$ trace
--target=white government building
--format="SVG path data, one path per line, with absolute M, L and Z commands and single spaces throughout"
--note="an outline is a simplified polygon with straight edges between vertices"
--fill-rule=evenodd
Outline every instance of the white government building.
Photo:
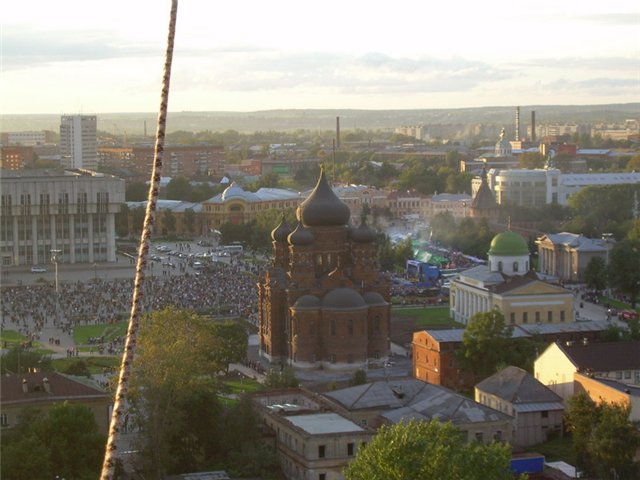
M 0 221 L 0 253 L 2 266 L 29 265 L 45 264 L 51 262 L 52 250 L 60 250 L 58 258 L 61 263 L 116 262 L 115 233 L 115 217 L 125 199 L 125 181 L 119 178 L 101 173 L 82 171 L 66 171 L 51 173 L 44 171 L 3 171 L 0 175 L 1 208 Z
M 521 206 L 532 207 L 539 207 L 547 204 L 556 203 L 564 206 L 568 205 L 568 199 L 575 193 L 588 186 L 599 186 L 633 184 L 640 183 L 640 172 L 596 173 L 577 173 L 563 174 L 559 169 L 490 169 L 487 175 L 487 181 L 490 188 L 494 193 L 496 202 L 500 204 L 508 203 Z M 481 180 L 480 177 L 472 179 L 472 196 L 480 188 Z

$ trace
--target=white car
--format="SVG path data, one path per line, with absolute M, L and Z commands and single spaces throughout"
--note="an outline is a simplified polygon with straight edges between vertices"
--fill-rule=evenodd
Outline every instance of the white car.
M 31 269 L 31 273 L 45 273 L 47 272 L 46 268 L 37 266 L 32 266 Z

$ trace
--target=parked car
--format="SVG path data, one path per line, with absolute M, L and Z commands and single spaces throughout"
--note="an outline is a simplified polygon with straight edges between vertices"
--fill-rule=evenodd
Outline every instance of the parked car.
M 619 318 L 627 321 L 631 319 L 635 319 L 639 317 L 639 315 L 637 311 L 631 310 L 624 310 L 619 313 Z
M 47 271 L 47 269 L 43 267 L 37 266 L 32 266 L 31 269 L 31 273 L 46 273 Z

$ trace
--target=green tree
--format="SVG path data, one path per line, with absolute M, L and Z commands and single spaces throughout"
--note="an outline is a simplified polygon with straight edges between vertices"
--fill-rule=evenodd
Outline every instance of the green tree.
M 126 186 L 125 193 L 125 201 L 143 201 L 147 200 L 148 196 L 149 187 L 145 183 L 141 182 L 133 182 Z
M 216 357 L 217 339 L 213 322 L 186 310 L 164 309 L 143 317 L 140 327 L 137 355 L 134 362 L 130 394 L 130 399 L 138 415 L 138 421 L 143 430 L 140 436 L 142 464 L 150 478 L 159 478 L 168 473 L 191 471 L 203 467 L 203 459 L 211 456 L 218 448 L 216 438 L 222 438 L 222 433 L 215 428 L 219 423 L 220 410 L 216 396 L 219 390 L 217 380 L 212 374 L 218 369 L 218 361 Z
M 226 321 L 221 323 L 214 323 L 213 329 L 216 345 L 216 347 L 213 353 L 218 370 L 228 373 L 230 363 L 236 363 L 240 362 L 246 358 L 246 354 L 248 341 L 248 336 L 247 332 L 243 326 L 237 322 L 231 321 Z
M 162 212 L 162 219 L 163 235 L 172 235 L 176 230 L 176 218 L 174 214 L 170 210 L 166 210 Z
M 182 176 L 179 176 L 172 179 L 167 185 L 164 192 L 164 196 L 166 199 L 177 200 L 190 201 L 192 194 L 192 187 L 188 179 Z
M 593 257 L 588 263 L 584 272 L 584 279 L 588 288 L 595 290 L 599 292 L 605 289 L 607 284 L 606 267 L 604 260 L 600 257 Z
M 188 233 L 193 234 L 195 230 L 196 215 L 192 208 L 188 208 L 184 210 L 183 218 L 183 222 Z
M 507 326 L 503 314 L 496 309 L 488 312 L 478 313 L 472 316 L 464 332 L 462 345 L 458 352 L 458 359 L 462 367 L 467 369 L 482 378 L 484 378 L 496 372 L 498 364 L 509 364 L 509 352 L 508 343 L 511 337 L 512 327 Z
M 640 435 L 634 426 L 629 420 L 630 408 L 628 404 L 605 403 L 595 404 L 583 391 L 570 398 L 567 405 L 566 416 L 567 427 L 572 434 L 573 449 L 575 454 L 577 466 L 589 475 L 604 479 L 621 478 L 637 478 L 639 471 L 637 463 L 634 466 L 633 460 L 636 450 L 640 444 Z
M 354 373 L 354 374 L 350 380 L 350 385 L 353 386 L 362 385 L 367 383 L 367 375 L 365 370 L 359 369 Z
M 293 387 L 297 387 L 299 383 L 295 376 L 295 372 L 293 368 L 288 366 L 284 366 L 280 369 L 273 368 L 267 373 L 264 385 L 270 389 L 276 389 Z
M 626 166 L 626 170 L 629 171 L 633 171 L 637 172 L 640 171 L 640 155 L 636 155 L 632 157 L 631 157 L 628 162 Z
M 88 480 L 99 476 L 106 438 L 98 432 L 98 427 L 91 409 L 83 405 L 70 405 L 66 402 L 54 405 L 47 415 L 38 409 L 27 409 L 21 413 L 17 425 L 10 430 L 4 431 L 0 439 L 2 449 L 1 466 L 1 477 L 5 478 L 51 479 L 57 475 L 61 478 Z
M 608 269 L 608 276 L 611 286 L 626 294 L 630 297 L 632 308 L 635 308 L 638 296 L 640 292 L 640 240 L 624 240 L 616 244 L 611 251 Z
M 344 472 L 346 480 L 396 480 L 419 479 L 459 480 L 514 479 L 509 470 L 510 448 L 508 444 L 494 443 L 486 445 L 478 442 L 467 443 L 460 431 L 449 422 L 444 424 L 434 420 L 428 422 L 413 420 L 407 423 L 399 423 L 392 426 L 382 426 L 369 444 L 359 447 L 354 461 L 349 464 Z
M 13 373 L 19 374 L 28 372 L 30 369 L 34 368 L 45 372 L 54 370 L 52 365 L 51 356 L 31 349 L 26 349 L 19 345 L 12 347 L 0 357 L 0 370 L 2 374 Z
M 538 152 L 525 152 L 518 157 L 519 166 L 522 168 L 529 169 L 543 168 L 546 160 L 545 156 Z

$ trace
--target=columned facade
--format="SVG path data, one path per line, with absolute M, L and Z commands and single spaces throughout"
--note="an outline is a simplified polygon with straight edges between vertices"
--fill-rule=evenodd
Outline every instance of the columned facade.
M 60 250 L 59 261 L 65 263 L 116 262 L 115 238 L 115 216 L 124 200 L 124 181 L 113 176 L 96 173 L 65 172 L 54 174 L 45 174 L 3 171 L 1 178 L 0 253 L 2 266 L 47 264 L 51 262 L 51 250 Z

